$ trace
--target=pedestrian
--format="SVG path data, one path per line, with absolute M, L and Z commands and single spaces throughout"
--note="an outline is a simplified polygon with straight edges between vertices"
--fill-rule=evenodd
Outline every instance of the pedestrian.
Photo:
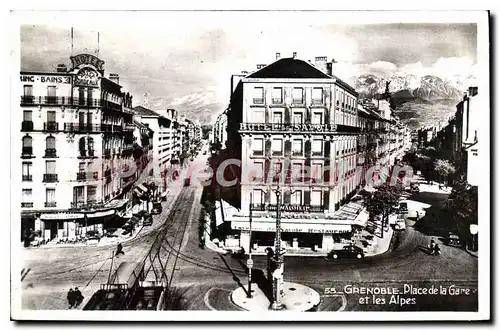
M 416 211 L 416 220 L 419 220 L 419 213 L 420 212 Z
M 116 255 L 114 256 L 118 256 L 120 254 L 124 255 L 125 254 L 123 250 L 123 247 L 121 243 L 118 243 L 116 250 Z
M 70 288 L 67 295 L 67 299 L 69 304 L 69 309 L 73 308 L 73 307 L 75 303 L 74 298 L 74 292 L 72 288 Z
M 75 308 L 79 306 L 83 301 L 84 298 L 82 294 L 78 288 L 76 286 L 74 293 L 74 304 Z

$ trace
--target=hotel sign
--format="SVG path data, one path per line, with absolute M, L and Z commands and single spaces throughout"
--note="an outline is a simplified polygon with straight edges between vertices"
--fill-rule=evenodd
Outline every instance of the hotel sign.
M 99 81 L 100 77 L 104 70 L 103 68 L 104 62 L 95 56 L 90 54 L 78 54 L 78 55 L 70 57 L 72 63 L 73 69 L 77 70 L 74 81 L 76 86 L 94 87 L 95 88 L 99 87 Z
M 240 123 L 240 131 L 271 131 L 304 132 L 333 132 L 337 130 L 337 126 L 334 124 L 294 124 L 272 123 Z
M 70 59 L 72 63 L 73 69 L 77 69 L 82 67 L 83 66 L 90 65 L 98 71 L 104 71 L 103 66 L 105 62 L 101 60 L 95 56 L 90 54 L 79 54 L 75 56 L 71 56 Z
M 322 212 L 325 210 L 322 206 L 300 205 L 282 204 L 281 203 L 280 210 L 280 211 L 285 212 L 299 213 Z M 270 204 L 266 205 L 262 204 L 263 205 L 253 205 L 252 207 L 252 211 L 276 211 L 278 206 L 274 204 Z

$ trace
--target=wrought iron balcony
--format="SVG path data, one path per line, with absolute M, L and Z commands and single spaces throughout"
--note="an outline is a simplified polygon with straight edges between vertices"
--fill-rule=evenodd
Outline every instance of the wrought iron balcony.
M 58 123 L 56 122 L 50 121 L 52 122 L 46 122 L 45 121 L 43 130 L 49 132 L 54 132 L 58 131 Z
M 57 157 L 57 152 L 55 148 L 48 148 L 46 149 L 45 150 L 45 156 L 43 157 L 49 158 L 53 158 Z
M 21 207 L 24 208 L 32 208 L 34 205 L 34 203 L 32 202 L 21 202 Z
M 87 173 L 85 172 L 77 172 L 77 180 L 86 180 L 87 176 Z
M 26 147 L 22 147 L 22 157 L 31 157 L 33 154 L 33 147 L 28 147 L 24 146 Z
M 22 181 L 32 181 L 32 175 L 22 175 Z
M 34 126 L 32 121 L 24 121 L 23 120 L 22 125 L 21 131 L 33 131 Z
M 53 201 L 55 202 L 45 202 L 45 207 L 55 207 L 57 206 L 57 202 Z
M 101 100 L 101 106 L 104 108 L 112 109 L 113 110 L 122 111 L 122 106 L 123 105 L 119 104 L 106 100 Z
M 90 198 L 86 201 L 88 202 L 82 201 L 75 201 L 71 202 L 71 208 L 74 209 L 88 209 L 95 208 L 93 209 L 99 208 L 104 206 L 105 205 L 101 202 L 99 202 L 95 199 L 90 199 Z
M 57 182 L 58 180 L 58 174 L 43 174 L 43 182 L 50 183 Z
M 264 99 L 262 98 L 253 98 L 253 104 L 264 104 Z
M 84 123 L 86 124 L 80 123 L 64 123 L 64 131 L 69 132 L 82 132 L 86 133 L 95 132 L 100 132 L 101 129 L 100 124 L 90 124 Z

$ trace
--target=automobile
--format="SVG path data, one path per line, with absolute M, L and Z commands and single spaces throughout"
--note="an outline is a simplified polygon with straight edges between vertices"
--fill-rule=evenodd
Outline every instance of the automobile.
M 459 236 L 452 232 L 449 232 L 448 237 L 446 242 L 448 246 L 457 246 L 457 247 L 461 245 Z
M 143 222 L 143 226 L 151 226 L 153 223 L 153 219 L 151 215 L 149 215 L 145 217 Z
M 399 209 L 400 213 L 407 213 L 408 211 L 408 203 L 406 202 L 400 202 L 399 205 Z
M 364 253 L 363 249 L 357 246 L 352 245 L 348 245 L 339 250 L 333 250 L 329 253 L 329 257 L 334 258 L 332 259 L 345 258 L 354 258 L 360 259 L 364 257 Z
M 152 211 L 151 209 L 151 214 L 160 214 L 162 211 L 162 207 L 161 202 L 157 201 L 155 201 L 154 203 L 153 201 Z
M 184 181 L 184 186 L 187 187 L 190 185 L 190 178 L 186 178 Z
M 394 229 L 400 231 L 401 231 L 406 229 L 406 223 L 404 219 L 400 218 L 398 218 L 395 224 L 395 225 Z

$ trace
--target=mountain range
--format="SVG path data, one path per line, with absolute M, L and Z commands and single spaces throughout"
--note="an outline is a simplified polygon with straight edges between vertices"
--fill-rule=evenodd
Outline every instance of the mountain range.
M 378 76 L 371 74 L 368 74 L 350 78 L 350 83 L 358 92 L 361 98 L 369 98 L 376 97 L 385 91 L 386 87 L 386 82 L 390 82 L 389 87 L 391 94 L 391 105 L 395 110 L 396 115 L 406 124 L 412 128 L 431 126 L 436 126 L 440 121 L 443 125 L 455 113 L 456 109 L 455 105 L 460 101 L 466 89 L 463 83 L 458 79 L 453 81 L 445 79 L 432 75 L 425 75 L 420 77 L 410 74 L 406 75 L 398 74 L 394 74 L 386 76 Z

